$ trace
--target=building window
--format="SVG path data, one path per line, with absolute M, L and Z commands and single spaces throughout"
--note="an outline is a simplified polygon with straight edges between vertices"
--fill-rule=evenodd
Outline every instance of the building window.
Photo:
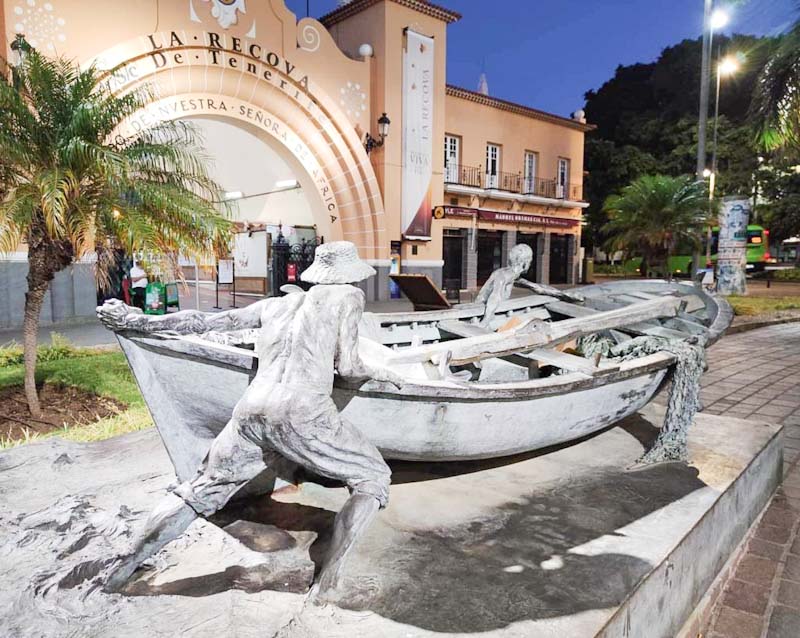
M 559 158 L 558 161 L 556 197 L 565 199 L 569 182 L 570 159 Z
M 534 194 L 536 191 L 536 179 L 538 159 L 538 154 L 527 150 L 524 157 L 524 177 L 523 194 Z
M 500 163 L 501 155 L 501 149 L 499 145 L 488 143 L 486 149 L 486 188 L 498 188 L 499 184 Z
M 460 138 L 452 135 L 445 135 L 444 142 L 444 153 L 445 183 L 460 183 L 459 176 L 460 152 Z

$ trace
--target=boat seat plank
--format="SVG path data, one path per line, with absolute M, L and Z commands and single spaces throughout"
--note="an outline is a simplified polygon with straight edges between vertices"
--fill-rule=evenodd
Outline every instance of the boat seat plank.
M 421 342 L 426 342 L 435 341 L 441 339 L 441 335 L 439 330 L 431 324 L 414 327 L 408 324 L 394 326 L 390 329 L 381 329 L 379 342 L 385 345 L 404 344 L 409 344 L 413 342 L 415 337 Z
M 478 324 L 473 324 L 465 322 L 461 322 L 456 320 L 445 320 L 438 323 L 440 331 L 457 337 L 465 338 L 491 334 L 492 331 L 486 329 Z
M 619 369 L 619 364 L 610 363 L 600 366 L 596 366 L 592 360 L 568 353 L 555 350 L 542 348 L 534 350 L 524 355 L 526 357 L 547 365 L 550 365 L 570 371 L 577 372 L 590 376 L 596 376 L 613 372 Z
M 600 311 L 589 307 L 562 301 L 555 301 L 545 305 L 548 310 L 567 317 L 574 318 L 586 317 L 596 314 Z
M 687 320 L 681 317 L 676 317 L 665 321 L 664 322 L 664 327 L 686 333 L 692 335 L 704 335 L 709 331 L 701 324 L 693 321 Z
M 517 353 L 501 358 L 523 366 L 531 361 L 536 361 L 541 364 L 550 365 L 573 372 L 578 372 L 588 376 L 595 376 L 612 372 L 618 370 L 619 364 L 609 364 L 597 367 L 591 360 L 571 354 L 550 349 L 540 348 L 527 353 Z M 440 327 L 443 332 L 465 338 L 491 334 L 490 331 L 476 324 L 468 324 L 451 320 L 450 322 L 440 322 Z
M 617 330 L 623 332 L 627 331 L 642 335 L 656 336 L 673 339 L 683 339 L 687 336 L 686 332 L 682 332 L 661 326 L 648 322 L 635 322 L 617 328 Z M 552 310 L 558 314 L 574 318 L 587 317 L 603 312 L 603 311 L 587 307 L 560 301 L 546 305 L 548 309 Z

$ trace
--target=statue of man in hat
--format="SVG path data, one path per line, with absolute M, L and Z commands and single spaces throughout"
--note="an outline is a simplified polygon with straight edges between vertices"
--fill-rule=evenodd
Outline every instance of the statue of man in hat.
M 551 296 L 569 302 L 581 302 L 585 299 L 580 294 L 562 291 L 547 285 L 535 283 L 522 278 L 522 274 L 529 270 L 533 257 L 533 250 L 526 244 L 517 244 L 509 251 L 508 266 L 494 271 L 479 292 L 475 299 L 476 302 L 485 304 L 485 310 L 481 325 L 488 328 L 498 308 L 502 302 L 510 298 L 514 285 L 527 288 L 536 294 Z
M 148 316 L 115 300 L 98 308 L 99 319 L 110 329 L 148 332 L 171 331 L 183 334 L 238 331 L 255 333 L 255 346 L 259 359 L 258 372 L 234 410 L 229 422 L 216 438 L 195 477 L 166 496 L 150 515 L 142 536 L 131 553 L 118 559 L 105 588 L 112 590 L 121 588 L 141 563 L 179 535 L 198 517 L 211 515 L 225 505 L 238 490 L 272 464 L 289 461 L 322 476 L 343 482 L 351 495 L 336 517 L 331 545 L 313 594 L 323 600 L 336 590 L 348 552 L 370 524 L 379 509 L 386 505 L 391 472 L 376 448 L 354 427 L 343 421 L 331 397 L 335 372 L 346 378 L 383 380 L 399 386 L 403 381 L 389 370 L 371 368 L 360 359 L 358 348 L 358 327 L 366 301 L 362 290 L 352 285 L 373 275 L 375 269 L 360 260 L 353 243 L 340 241 L 319 246 L 313 264 L 300 275 L 302 280 L 316 285 L 306 292 L 294 292 L 284 297 L 270 298 L 241 309 L 214 314 L 190 310 L 162 316 Z

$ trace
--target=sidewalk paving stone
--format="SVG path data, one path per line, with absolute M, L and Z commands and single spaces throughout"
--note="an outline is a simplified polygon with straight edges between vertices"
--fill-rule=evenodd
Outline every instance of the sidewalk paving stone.
M 709 379 L 702 387 L 701 397 L 708 413 L 782 424 L 784 428 L 784 481 L 765 511 L 711 613 L 709 623 L 702 635 L 707 638 L 800 638 L 800 324 L 785 324 L 725 337 L 708 351 Z

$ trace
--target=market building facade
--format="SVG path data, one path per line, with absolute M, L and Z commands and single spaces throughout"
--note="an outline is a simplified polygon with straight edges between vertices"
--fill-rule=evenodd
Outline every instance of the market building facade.
M 380 274 L 365 286 L 369 299 L 387 299 L 391 269 L 429 274 L 439 285 L 466 288 L 478 285 L 490 269 L 502 263 L 509 246 L 520 240 L 531 244 L 537 257 L 531 277 L 543 282 L 575 282 L 582 200 L 584 122 L 553 115 L 446 84 L 447 26 L 461 18 L 457 13 L 421 0 L 354 0 L 318 20 L 296 17 L 281 0 L 112 0 L 88 5 L 80 0 L 3 0 L 2 31 L 7 59 L 13 60 L 10 44 L 18 33 L 41 52 L 99 66 L 112 89 L 121 93 L 143 84 L 152 86 L 157 99 L 117 133 L 123 136 L 164 119 L 192 119 L 206 133 L 225 189 L 240 196 L 239 221 L 248 229 L 273 225 L 313 229 L 320 241 L 350 240 Z M 0 265 L 6 291 L 19 290 L 25 267 L 23 246 L 17 256 Z M 13 322 L 13 309 L 0 300 L 0 322 Z M 264 277 L 263 292 L 269 293 L 269 275 L 258 268 L 252 278 Z M 292 197 L 272 185 L 291 184 Z M 62 308 L 50 314 L 55 321 L 70 310 Z M 245 189 L 236 180 L 250 180 Z

